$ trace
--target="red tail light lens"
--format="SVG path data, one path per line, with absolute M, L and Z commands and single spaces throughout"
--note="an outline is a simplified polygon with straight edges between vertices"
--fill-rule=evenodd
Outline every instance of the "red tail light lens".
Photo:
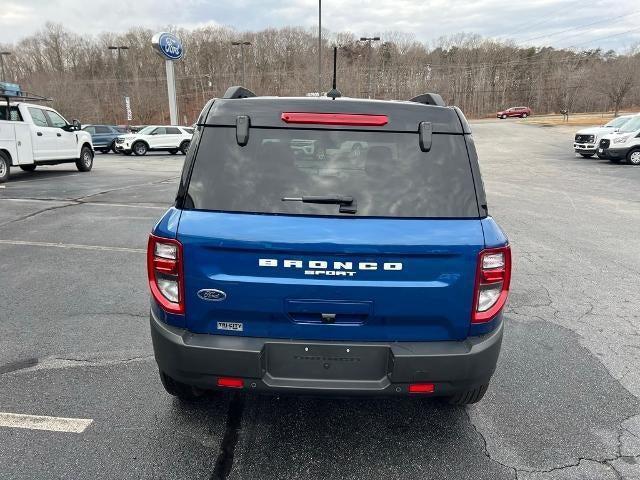
M 150 289 L 153 297 L 165 311 L 171 313 L 184 314 L 184 281 L 182 253 L 182 245 L 179 241 L 150 235 L 148 244 L 147 259 L 148 277 Z
M 491 321 L 501 310 L 504 306 L 508 296 L 511 274 L 511 252 L 509 246 L 499 248 L 485 249 L 480 252 L 478 258 L 477 273 L 474 294 L 472 317 L 472 323 L 485 323 Z
M 354 126 L 385 126 L 388 122 L 388 117 L 384 115 L 356 114 L 340 113 L 322 113 L 300 112 L 283 112 L 281 118 L 285 123 L 308 124 L 343 125 Z

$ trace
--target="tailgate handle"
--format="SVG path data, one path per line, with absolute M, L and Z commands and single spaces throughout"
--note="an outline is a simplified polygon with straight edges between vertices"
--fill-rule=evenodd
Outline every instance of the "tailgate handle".
M 321 313 L 321 315 L 322 323 L 329 324 L 335 323 L 336 318 L 336 314 L 334 313 Z
M 287 300 L 285 303 L 285 310 L 290 319 L 297 323 L 306 324 L 323 324 L 328 325 L 339 324 L 360 325 L 366 322 L 372 311 L 372 302 L 368 301 L 334 301 L 312 300 Z

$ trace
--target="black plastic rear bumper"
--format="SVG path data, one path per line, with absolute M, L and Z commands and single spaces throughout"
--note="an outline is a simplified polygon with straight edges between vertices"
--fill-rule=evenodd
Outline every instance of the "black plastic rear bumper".
M 434 396 L 449 395 L 488 383 L 494 371 L 500 350 L 503 333 L 502 321 L 492 333 L 460 341 L 422 342 L 324 342 L 197 334 L 167 325 L 154 317 L 153 312 L 150 319 L 152 340 L 159 369 L 180 382 L 208 389 L 216 389 L 218 377 L 243 378 L 245 391 L 342 395 L 407 395 L 410 383 L 434 383 Z

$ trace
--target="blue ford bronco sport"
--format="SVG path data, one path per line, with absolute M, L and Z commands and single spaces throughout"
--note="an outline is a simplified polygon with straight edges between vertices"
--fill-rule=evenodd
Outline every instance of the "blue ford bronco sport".
M 488 214 L 473 138 L 467 121 L 458 107 L 447 107 L 438 94 L 425 94 L 408 101 L 380 101 L 355 99 L 258 97 L 242 87 L 231 87 L 222 98 L 209 101 L 202 112 L 185 162 L 175 204 L 155 226 L 148 243 L 148 276 L 152 296 L 150 320 L 154 350 L 163 385 L 170 394 L 190 401 L 206 390 L 237 389 L 256 392 L 402 396 L 407 395 L 440 396 L 455 404 L 475 403 L 483 397 L 495 368 L 503 334 L 502 311 L 508 295 L 512 259 L 506 236 Z

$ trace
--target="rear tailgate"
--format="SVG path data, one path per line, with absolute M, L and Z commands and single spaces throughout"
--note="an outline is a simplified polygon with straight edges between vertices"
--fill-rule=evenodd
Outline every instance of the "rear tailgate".
M 177 238 L 184 246 L 185 274 L 186 326 L 191 332 L 289 339 L 372 341 L 428 341 L 465 339 L 469 331 L 477 255 L 484 245 L 481 223 L 479 219 L 388 219 L 317 217 L 187 211 L 182 212 Z M 219 290 L 225 293 L 221 301 L 220 294 L 208 295 L 206 290 Z

